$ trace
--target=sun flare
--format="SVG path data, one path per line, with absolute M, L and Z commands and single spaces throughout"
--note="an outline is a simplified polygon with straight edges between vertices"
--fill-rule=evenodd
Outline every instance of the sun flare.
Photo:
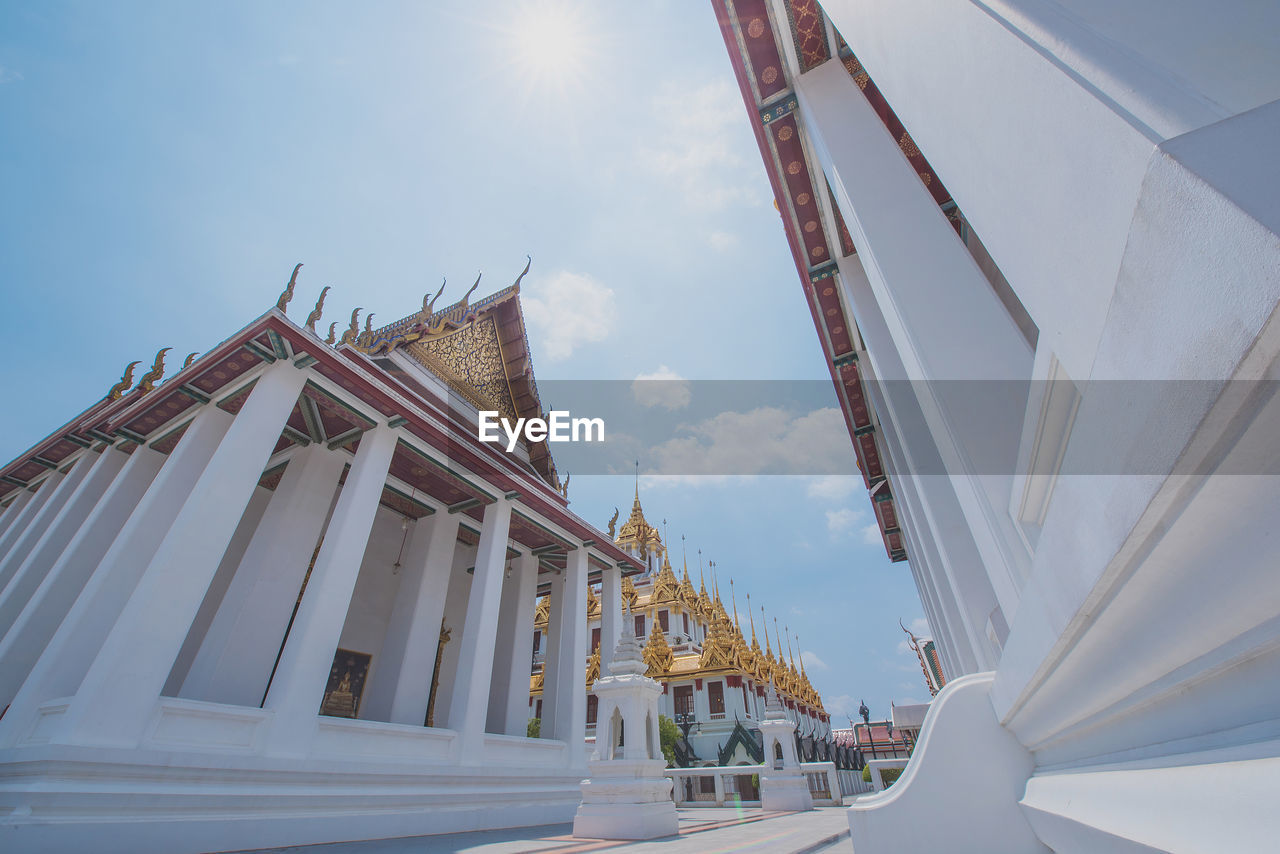
M 589 48 L 589 28 L 584 18 L 585 11 L 581 5 L 567 0 L 544 0 L 525 4 L 515 16 L 510 34 L 514 44 L 514 60 L 517 71 L 527 77 L 530 84 L 539 88 L 551 86 L 566 89 L 580 83 L 586 71 Z

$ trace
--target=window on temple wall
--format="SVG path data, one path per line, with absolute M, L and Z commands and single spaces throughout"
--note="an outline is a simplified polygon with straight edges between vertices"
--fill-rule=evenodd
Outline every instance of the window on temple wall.
M 591 643 L 591 649 L 593 650 L 600 646 L 601 638 L 601 628 L 597 627 L 592 630 Z
M 587 713 L 586 721 L 588 725 L 593 725 L 597 722 L 598 710 L 598 697 L 593 694 L 589 694 L 587 698 Z
M 741 685 L 743 700 L 743 707 L 747 715 L 751 715 L 751 707 L 748 698 L 747 689 L 745 683 Z
M 643 614 L 639 615 L 636 615 L 634 624 L 635 628 L 635 637 L 643 637 L 645 634 L 645 618 Z
M 682 614 L 683 624 L 683 631 L 685 636 L 689 636 L 689 620 L 687 614 Z
M 694 716 L 693 686 L 688 685 L 684 685 L 675 687 L 673 696 L 674 702 L 674 711 L 677 716 L 683 715 Z
M 725 715 L 724 683 L 720 681 L 708 682 L 708 695 L 711 717 L 714 719 L 719 718 L 723 719 Z
M 665 633 L 669 632 L 669 612 L 666 610 L 661 610 L 658 614 L 658 618 L 663 632 Z
M 540 719 L 541 719 L 542 715 L 543 702 L 540 697 L 537 701 L 535 713 L 534 717 Z
M 536 655 L 540 650 L 541 632 L 539 631 L 535 631 L 533 641 L 533 651 Z

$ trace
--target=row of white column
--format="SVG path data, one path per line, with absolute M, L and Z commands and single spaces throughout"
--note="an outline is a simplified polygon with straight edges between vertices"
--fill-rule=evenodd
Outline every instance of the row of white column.
M 145 446 L 87 453 L 67 471 L 52 473 L 37 492 L 24 491 L 0 516 L 0 709 L 0 747 L 18 743 L 50 701 L 67 700 L 59 725 L 47 735 L 52 742 L 136 748 L 141 742 L 163 691 L 201 619 L 203 637 L 181 676 L 181 696 L 265 708 L 271 712 L 266 751 L 295 757 L 307 751 L 396 444 L 396 430 L 384 424 L 365 433 L 336 503 L 330 507 L 347 455 L 318 445 L 297 451 L 264 509 L 212 617 L 199 614 L 279 436 L 305 382 L 307 373 L 282 362 L 264 371 L 238 415 L 208 405 L 198 413 L 169 457 Z M 512 500 L 503 497 L 486 507 L 461 636 L 455 689 L 436 717 L 458 732 L 459 761 L 481 761 L 484 732 L 525 734 L 538 558 L 526 553 L 505 573 Z M 377 668 L 367 689 L 365 711 L 381 720 L 418 726 L 424 723 L 459 524 L 458 515 L 440 512 L 417 522 Z M 547 735 L 567 741 L 571 765 L 584 764 L 586 621 L 587 554 L 585 545 L 570 552 L 567 571 L 552 581 L 555 661 L 548 662 Z M 318 538 L 324 536 L 291 626 L 288 619 Z M 618 600 L 618 569 L 604 575 Z M 277 639 L 264 656 L 262 637 Z M 274 649 L 288 632 L 277 663 Z

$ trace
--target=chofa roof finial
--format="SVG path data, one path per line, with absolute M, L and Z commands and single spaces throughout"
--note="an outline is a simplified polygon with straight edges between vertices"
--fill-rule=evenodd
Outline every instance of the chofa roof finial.
M 300 269 L 303 265 L 300 261 L 295 267 L 285 289 L 281 294 L 277 301 L 276 308 L 283 313 L 286 309 L 294 294 L 297 276 Z

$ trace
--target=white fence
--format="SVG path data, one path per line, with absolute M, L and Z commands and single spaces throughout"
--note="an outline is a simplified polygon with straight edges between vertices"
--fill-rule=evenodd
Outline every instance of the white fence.
M 718 806 L 742 804 L 755 805 L 760 804 L 759 781 L 761 775 L 766 775 L 773 769 L 764 765 L 741 765 L 694 768 L 667 768 L 665 774 L 674 780 L 673 797 L 677 806 Z M 801 763 L 815 805 L 843 805 L 843 798 L 871 790 L 869 784 L 863 783 L 858 772 L 838 770 L 832 762 Z

